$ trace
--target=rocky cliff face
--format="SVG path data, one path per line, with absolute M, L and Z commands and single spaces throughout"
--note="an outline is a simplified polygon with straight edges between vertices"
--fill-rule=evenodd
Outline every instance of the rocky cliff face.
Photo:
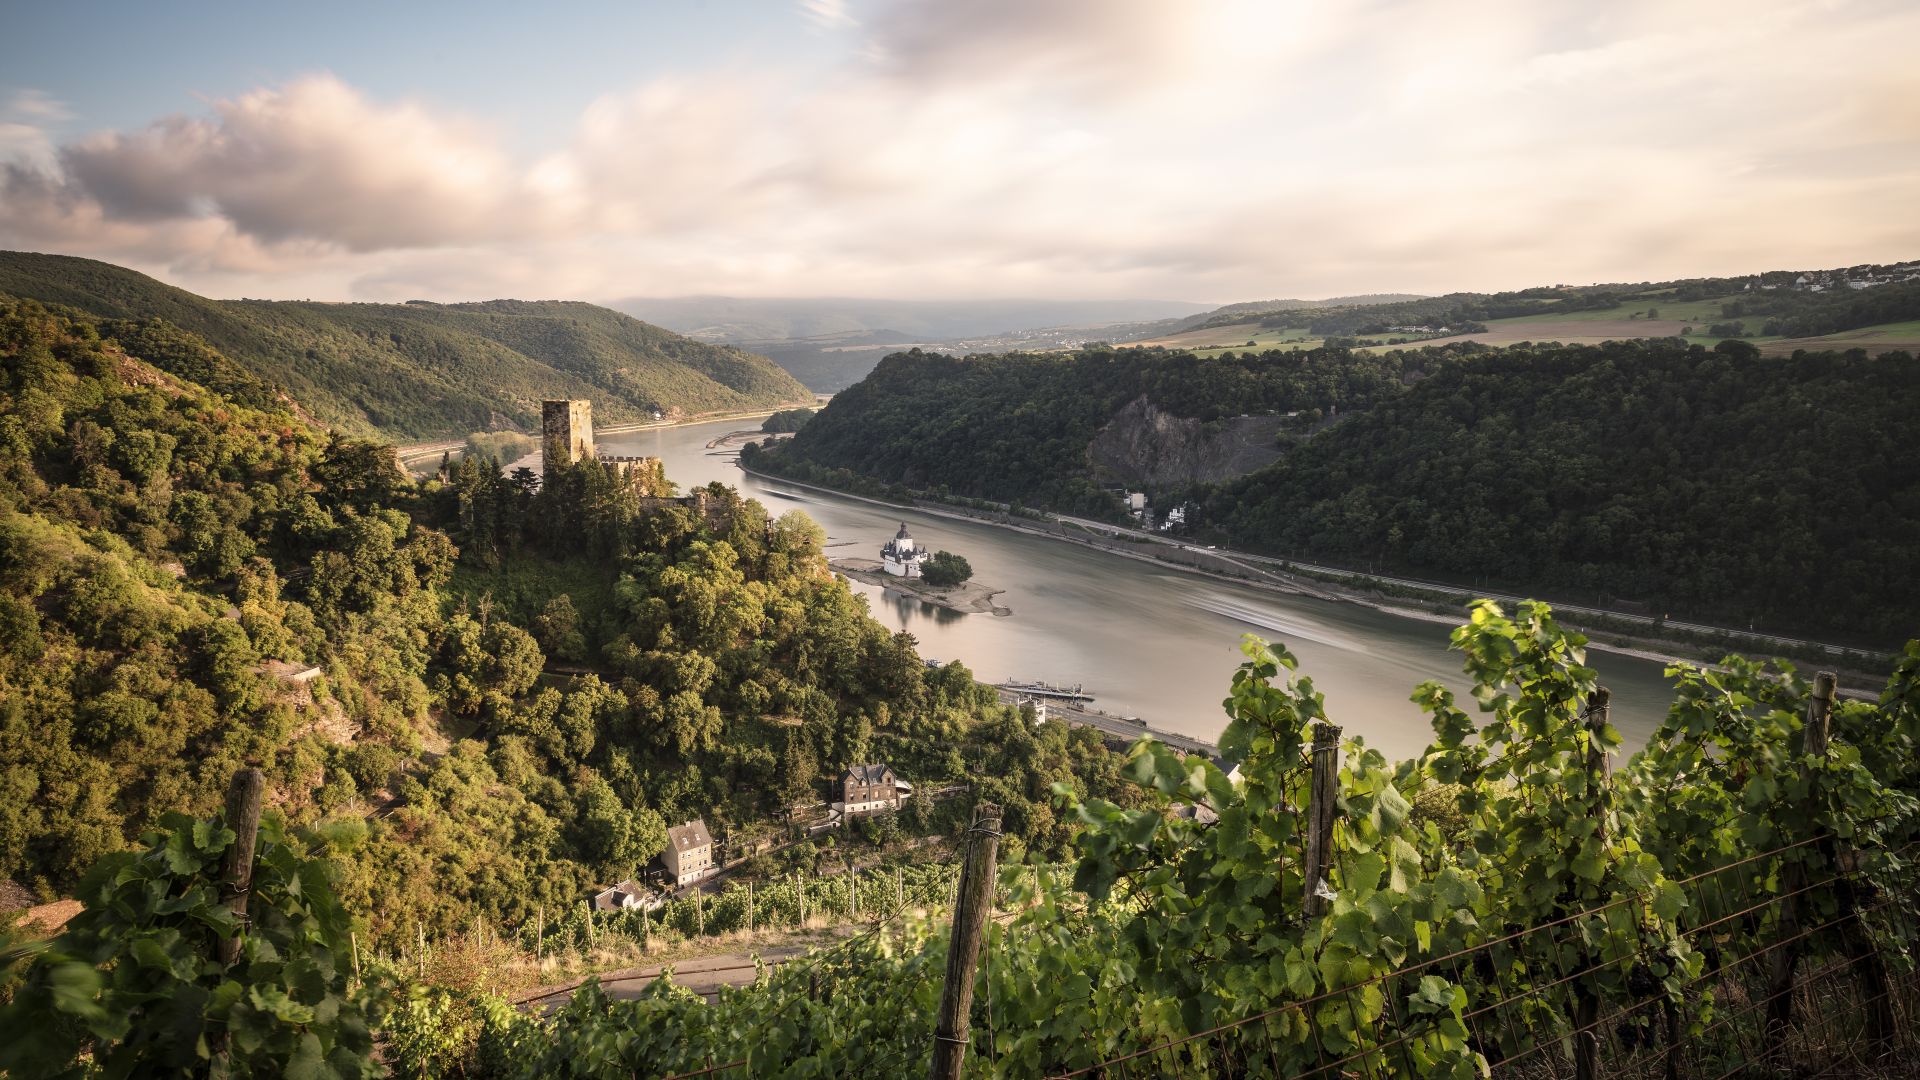
M 1278 416 L 1255 416 L 1209 421 L 1178 417 L 1161 410 L 1143 395 L 1122 408 L 1093 439 L 1087 452 L 1097 479 L 1107 483 L 1123 483 L 1133 487 L 1166 487 L 1198 482 L 1215 482 L 1244 474 L 1274 462 L 1282 455 L 1275 438 L 1284 420 Z

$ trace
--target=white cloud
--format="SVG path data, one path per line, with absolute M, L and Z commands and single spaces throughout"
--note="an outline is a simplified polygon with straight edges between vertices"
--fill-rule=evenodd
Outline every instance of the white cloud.
M 1630 279 L 1911 256 L 1920 248 L 1920 96 L 1901 44 L 1920 36 L 1920 12 L 1905 6 L 1628 2 L 1574 14 L 1520 0 L 1451 5 L 1125 0 L 906 2 L 851 13 L 823 0 L 806 13 L 862 42 L 849 61 L 821 75 L 738 61 L 606 93 L 534 159 L 509 155 L 502 132 L 416 103 L 377 101 L 332 76 L 312 75 L 125 133 L 103 132 L 53 148 L 31 106 L 0 116 L 0 242 L 120 258 L 212 290 L 379 297 L 671 293 L 1244 297 L 1517 286 L 1552 280 Z
M 800 0 L 800 7 L 804 15 L 817 27 L 829 30 L 855 26 L 858 22 L 851 13 L 846 0 Z

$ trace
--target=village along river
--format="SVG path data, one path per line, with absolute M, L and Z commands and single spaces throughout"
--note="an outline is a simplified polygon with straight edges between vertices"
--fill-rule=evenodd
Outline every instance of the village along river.
M 757 426 L 754 420 L 732 420 L 599 437 L 603 454 L 660 456 L 669 479 L 685 490 L 717 479 L 762 502 L 775 516 L 797 508 L 827 531 L 830 556 L 874 558 L 903 521 L 922 548 L 951 550 L 970 561 L 976 581 L 1006 591 L 995 600 L 1013 615 L 959 614 L 861 582 L 850 582 L 885 626 L 914 634 L 923 657 L 963 661 L 982 681 L 1031 680 L 1083 686 L 1105 712 L 1139 717 L 1153 727 L 1215 742 L 1226 721 L 1221 705 L 1241 656 L 1237 646 L 1246 632 L 1287 645 L 1324 699 L 1330 720 L 1395 760 L 1420 753 L 1432 735 L 1427 718 L 1408 698 L 1417 683 L 1437 678 L 1454 689 L 1470 713 L 1474 708 L 1457 654 L 1448 650 L 1449 625 L 1393 615 L 1367 607 L 1246 587 L 1076 545 L 979 524 L 862 502 L 746 475 L 737 468 L 735 451 L 705 445 L 726 432 Z M 1632 751 L 1644 744 L 1672 697 L 1660 663 L 1590 649 L 1588 660 L 1612 692 L 1613 720 Z

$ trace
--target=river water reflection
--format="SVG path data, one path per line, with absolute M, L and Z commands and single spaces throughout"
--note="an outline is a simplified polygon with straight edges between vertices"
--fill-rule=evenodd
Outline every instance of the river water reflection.
M 1394 616 L 1361 606 L 1274 593 L 1165 569 L 1150 563 L 988 526 L 884 507 L 749 477 L 738 469 L 732 451 L 707 449 L 710 439 L 755 423 L 736 420 L 607 436 L 598 441 L 606 453 L 659 456 L 672 480 L 684 489 L 717 479 L 762 502 L 774 515 L 797 509 L 817 520 L 829 535 L 830 553 L 872 558 L 903 521 L 922 547 L 951 550 L 968 558 L 977 580 L 1005 591 L 998 599 L 1013 615 L 957 614 L 862 583 L 851 583 L 883 624 L 915 635 L 922 656 L 962 661 L 986 682 L 1015 678 L 1084 685 L 1099 709 L 1142 718 L 1159 728 L 1214 741 L 1226 721 L 1221 708 L 1246 632 L 1287 644 L 1324 698 L 1330 719 L 1395 759 L 1419 753 L 1431 734 L 1426 718 L 1408 699 L 1416 683 L 1440 679 L 1470 702 L 1458 655 L 1447 650 L 1449 625 Z M 1672 695 L 1659 663 L 1594 650 L 1588 658 L 1613 693 L 1613 720 L 1634 750 L 1651 734 Z

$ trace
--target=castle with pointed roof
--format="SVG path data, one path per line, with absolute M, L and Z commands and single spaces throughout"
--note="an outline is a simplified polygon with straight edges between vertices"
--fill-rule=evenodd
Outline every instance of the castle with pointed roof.
M 894 538 L 881 549 L 882 567 L 887 574 L 907 578 L 917 578 L 921 576 L 921 566 L 927 555 L 925 551 L 918 548 L 903 521 Z

